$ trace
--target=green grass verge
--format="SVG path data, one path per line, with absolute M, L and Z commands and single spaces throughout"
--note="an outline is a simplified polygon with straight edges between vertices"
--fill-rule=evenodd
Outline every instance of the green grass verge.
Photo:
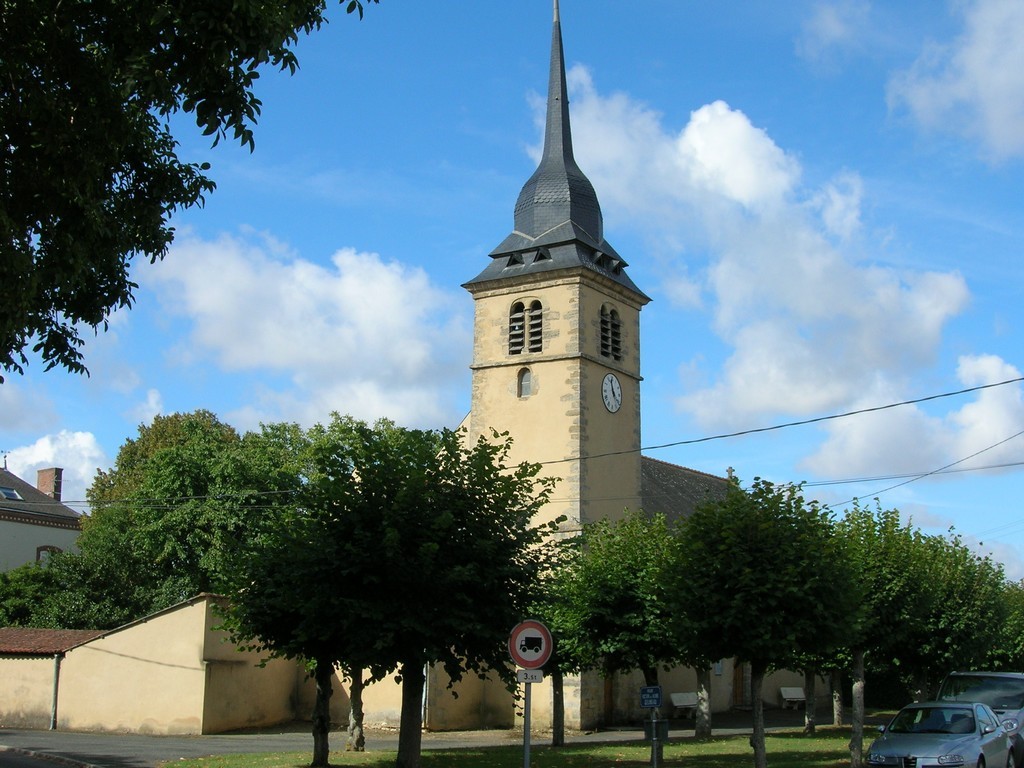
M 836 768 L 849 764 L 850 728 L 820 727 L 814 736 L 805 736 L 800 731 L 770 733 L 766 741 L 769 767 L 774 768 Z M 531 747 L 531 768 L 624 768 L 650 766 L 650 743 L 576 744 L 558 748 L 535 745 Z M 735 768 L 752 765 L 753 754 L 747 735 L 716 737 L 709 741 L 698 741 L 692 738 L 672 739 L 664 746 L 664 759 L 658 763 L 664 768 Z M 523 768 L 523 746 L 498 746 L 465 749 L 423 750 L 422 768 Z M 311 751 L 300 753 L 229 755 L 174 761 L 173 768 L 304 768 L 309 765 Z M 340 768 L 348 766 L 369 766 L 373 768 L 389 768 L 395 764 L 396 753 L 383 751 L 358 753 L 331 751 L 331 765 Z

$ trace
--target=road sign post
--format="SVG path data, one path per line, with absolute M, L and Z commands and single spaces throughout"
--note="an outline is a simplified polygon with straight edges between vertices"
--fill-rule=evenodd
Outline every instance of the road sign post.
M 640 689 L 640 702 L 642 708 L 647 708 L 651 710 L 651 719 L 650 723 L 651 733 L 651 768 L 658 768 L 659 752 L 659 727 L 661 723 L 658 718 L 658 711 L 662 703 L 662 690 L 660 686 L 645 686 Z
M 531 684 L 543 681 L 543 674 L 540 670 L 549 659 L 553 649 L 553 640 L 550 632 L 544 624 L 535 620 L 526 620 L 515 626 L 509 636 L 508 646 L 511 659 L 521 668 L 517 672 L 517 680 L 525 684 L 524 703 L 524 768 L 530 768 L 531 706 Z

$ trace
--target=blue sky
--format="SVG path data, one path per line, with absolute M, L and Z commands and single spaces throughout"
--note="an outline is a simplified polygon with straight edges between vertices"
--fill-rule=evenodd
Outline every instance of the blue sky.
M 702 439 L 946 393 L 1021 377 L 1024 263 L 1024 5 L 1017 0 L 816 3 L 561 0 L 575 156 L 600 196 L 608 241 L 627 259 L 632 280 L 654 300 L 642 311 L 643 443 L 649 456 L 719 475 L 810 483 L 805 494 L 842 510 L 853 496 L 897 508 L 930 534 L 954 530 L 1024 578 L 1024 392 L 1020 382 L 867 414 L 727 439 Z M 11 470 L 32 481 L 41 466 L 65 467 L 65 501 L 81 501 L 97 467 L 111 467 L 119 447 L 156 414 L 207 408 L 241 431 L 282 419 L 311 425 L 337 411 L 367 419 L 388 416 L 407 426 L 455 427 L 469 408 L 472 301 L 460 284 L 475 276 L 510 229 L 515 198 L 538 161 L 550 39 L 551 0 L 451 4 L 382 0 L 359 22 L 334 6 L 330 25 L 298 45 L 301 69 L 294 77 L 264 73 L 255 152 L 210 144 L 183 119 L 175 124 L 184 159 L 210 162 L 218 188 L 204 207 L 176 216 L 177 240 L 162 264 L 136 263 L 137 304 L 86 344 L 89 379 L 32 366 L 0 386 L 0 444 Z M 912 479 L 954 464 L 957 471 Z

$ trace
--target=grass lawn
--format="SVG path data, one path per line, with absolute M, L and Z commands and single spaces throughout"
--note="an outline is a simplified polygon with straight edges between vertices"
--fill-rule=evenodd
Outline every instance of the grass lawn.
M 772 768 L 836 768 L 849 764 L 850 728 L 820 727 L 814 737 L 805 736 L 799 731 L 770 733 L 767 738 L 768 765 Z M 613 744 L 576 744 L 556 749 L 537 745 L 531 746 L 531 768 L 622 768 L 650 766 L 650 744 Z M 737 768 L 752 765 L 753 755 L 748 735 L 716 737 L 704 743 L 691 738 L 671 739 L 665 746 L 663 760 L 658 763 L 665 768 L 684 766 L 688 768 Z M 421 752 L 423 768 L 523 768 L 523 751 L 521 745 L 442 750 L 432 749 Z M 301 753 L 226 755 L 198 759 L 173 761 L 174 768 L 306 768 L 311 758 L 311 750 Z M 340 768 L 347 766 L 369 766 L 373 768 L 389 768 L 395 764 L 395 752 L 348 753 L 343 751 L 331 751 L 331 765 Z

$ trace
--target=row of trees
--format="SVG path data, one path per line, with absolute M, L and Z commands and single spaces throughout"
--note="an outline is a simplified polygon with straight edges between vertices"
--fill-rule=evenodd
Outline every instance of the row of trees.
M 839 519 L 791 487 L 756 480 L 748 490 L 731 480 L 725 497 L 672 524 L 662 515 L 630 512 L 620 521 L 588 523 L 579 536 L 553 538 L 553 526 L 535 527 L 531 521 L 553 488 L 534 465 L 507 466 L 508 437 L 466 446 L 458 433 L 405 430 L 385 421 L 371 426 L 342 416 L 307 430 L 279 423 L 242 436 L 207 411 L 159 417 L 121 448 L 114 469 L 99 473 L 88 493 L 93 512 L 84 522 L 80 553 L 56 556 L 46 568 L 28 566 L 0 576 L 0 624 L 108 629 L 208 590 L 231 595 L 233 609 L 224 622 L 249 647 L 307 662 L 319 688 L 314 723 L 314 765 L 327 765 L 331 673 L 339 667 L 353 679 L 353 710 L 363 683 L 397 671 L 404 689 L 398 765 L 418 765 L 423 666 L 442 663 L 454 682 L 469 673 L 508 679 L 506 635 L 515 622 L 532 615 L 549 623 L 558 643 L 548 670 L 558 693 L 561 676 L 594 669 L 606 674 L 641 670 L 652 685 L 660 669 L 681 664 L 696 668 L 701 690 L 698 732 L 710 735 L 710 667 L 715 660 L 732 657 L 752 665 L 755 712 L 754 753 L 758 767 L 765 765 L 760 682 L 771 668 L 798 669 L 814 677 L 846 671 L 855 681 L 853 760 L 860 765 L 865 670 L 886 671 L 924 692 L 948 669 L 965 667 L 1024 668 L 1024 590 L 988 559 L 975 555 L 956 536 L 925 537 L 890 510 L 855 507 Z
M 1024 585 L 1006 581 L 1001 566 L 971 551 L 957 535 L 927 536 L 901 519 L 898 511 L 855 505 L 841 517 L 803 498 L 799 488 L 756 480 L 748 490 L 732 479 L 724 499 L 706 504 L 673 526 L 660 514 L 629 513 L 619 522 L 602 521 L 587 526 L 579 539 L 562 545 L 572 549 L 552 577 L 541 612 L 561 642 L 556 662 L 563 673 L 597 668 L 606 673 L 643 670 L 647 684 L 656 684 L 658 669 L 684 664 L 698 671 L 697 736 L 710 736 L 710 669 L 714 661 L 730 657 L 750 664 L 754 723 L 753 746 L 756 767 L 766 766 L 761 690 L 764 674 L 774 669 L 802 670 L 811 698 L 817 677 L 853 679 L 851 765 L 862 765 L 865 677 L 869 671 L 897 678 L 916 699 L 931 695 L 947 671 L 965 668 L 1024 669 L 1021 624 L 1024 619 Z M 813 712 L 808 712 L 807 730 L 814 730 Z M 842 718 L 841 699 L 835 717 Z

